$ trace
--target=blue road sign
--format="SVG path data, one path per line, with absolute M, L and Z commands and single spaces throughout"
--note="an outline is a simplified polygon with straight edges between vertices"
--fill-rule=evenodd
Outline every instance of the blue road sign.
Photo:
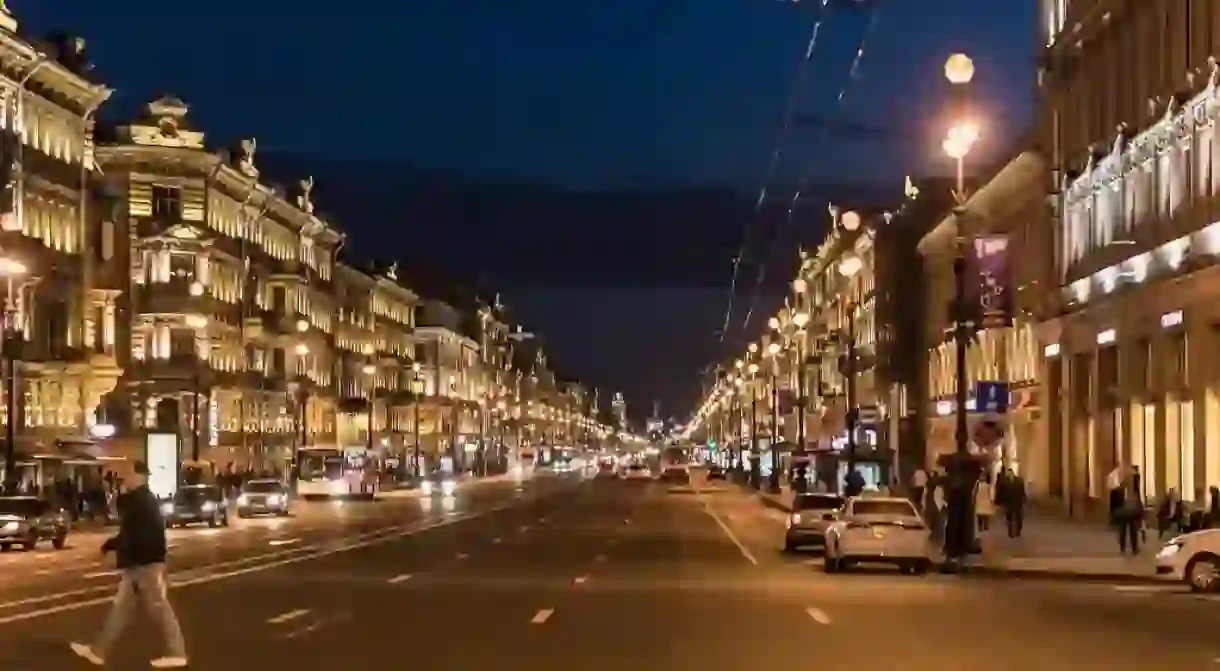
M 977 412 L 1001 414 L 1007 413 L 1009 406 L 1009 390 L 1007 382 L 995 381 L 978 381 L 975 385 L 975 408 Z

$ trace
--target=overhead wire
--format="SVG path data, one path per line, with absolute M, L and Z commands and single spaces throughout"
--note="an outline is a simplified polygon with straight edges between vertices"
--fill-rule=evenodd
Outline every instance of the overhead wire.
M 781 119 L 775 135 L 767 166 L 752 214 L 746 220 L 738 250 L 733 261 L 725 313 L 719 335 L 720 343 L 726 338 L 732 318 L 741 265 L 748 248 L 751 230 L 760 219 L 770 186 L 781 161 L 788 135 L 806 84 L 811 63 L 818 45 L 823 26 L 829 15 L 827 0 L 823 0 L 817 18 L 813 24 L 804 55 L 798 66 L 791 83 Z
M 781 234 L 784 229 L 793 222 L 798 205 L 813 176 L 813 172 L 818 160 L 816 153 L 818 147 L 827 137 L 830 125 L 823 125 L 815 141 L 814 147 L 815 157 L 811 160 L 802 174 L 796 190 L 791 200 L 783 222 L 773 231 L 767 251 L 761 262 L 742 327 L 743 332 L 747 330 L 758 303 L 763 286 L 766 282 L 769 262 L 783 238 Z M 869 38 L 875 30 L 880 15 L 876 5 L 869 3 L 864 10 L 868 13 L 867 22 L 859 40 L 845 80 L 839 90 L 834 103 L 831 118 L 837 118 L 842 114 L 851 85 L 858 79 Z

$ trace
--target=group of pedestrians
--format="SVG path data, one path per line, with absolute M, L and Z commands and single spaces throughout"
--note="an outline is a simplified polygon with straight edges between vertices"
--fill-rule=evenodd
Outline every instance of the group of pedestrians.
M 1137 466 L 1120 466 L 1111 471 L 1107 477 L 1108 503 L 1109 520 L 1117 535 L 1120 553 L 1138 555 L 1142 546 L 1146 544 L 1146 522 L 1149 516 L 1149 510 L 1144 492 L 1141 473 Z M 1183 500 L 1176 488 L 1169 488 L 1156 502 L 1152 510 L 1158 538 L 1162 540 L 1169 534 L 1184 533 L 1206 528 L 1220 528 L 1220 487 L 1210 486 L 1205 507 L 1193 508 Z
M 1006 532 L 1010 538 L 1019 538 L 1023 531 L 1027 494 L 1024 480 L 1010 468 L 1004 468 L 994 475 L 989 471 L 984 472 L 974 486 L 974 509 L 976 529 L 980 534 L 991 530 L 991 520 L 998 513 L 1003 514 Z M 911 498 L 924 516 L 935 539 L 942 539 L 948 516 L 946 488 L 949 476 L 943 471 L 927 472 L 919 468 L 913 475 L 910 486 Z

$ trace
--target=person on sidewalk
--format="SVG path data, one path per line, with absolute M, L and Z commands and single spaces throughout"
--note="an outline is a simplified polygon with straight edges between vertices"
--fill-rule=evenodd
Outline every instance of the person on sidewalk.
M 911 495 L 911 499 L 921 511 L 924 507 L 924 491 L 928 484 L 928 475 L 924 469 L 920 467 L 913 472 L 910 483 Z
M 983 533 L 990 529 L 990 521 L 995 512 L 995 506 L 990 472 L 985 474 L 980 479 L 975 490 L 975 509 L 978 532 Z
M 1023 532 L 1024 512 L 1026 501 L 1026 493 L 1024 481 L 1009 468 L 1005 468 L 1001 473 L 997 487 L 996 502 L 1003 509 L 1009 538 L 1019 538 Z
M 1215 528 L 1220 527 L 1220 487 L 1212 486 L 1209 489 L 1209 502 L 1207 514 L 1207 524 L 1209 528 Z
M 1144 513 L 1142 498 L 1136 487 L 1137 480 L 1134 473 L 1125 477 L 1124 484 L 1111 492 L 1112 521 L 1118 535 L 1118 540 L 1121 554 L 1126 554 L 1129 545 L 1132 556 L 1138 556 L 1140 551 Z
M 187 666 L 185 643 L 177 618 L 167 597 L 165 566 L 167 551 L 165 524 L 160 511 L 160 503 L 148 487 L 148 468 L 144 462 L 138 461 L 134 463 L 135 487 L 122 495 L 119 506 L 120 524 L 118 534 L 104 542 L 102 553 L 116 552 L 121 578 L 117 594 L 99 637 L 91 644 L 71 643 L 72 652 L 96 666 L 104 666 L 106 657 L 129 622 L 137 606 L 141 607 L 161 629 L 166 643 L 167 655 L 151 661 L 152 668 L 181 668 Z
M 1170 488 L 1158 504 L 1156 509 L 1157 527 L 1159 538 L 1163 540 L 1166 534 L 1172 531 L 1182 532 L 1185 519 L 1185 511 L 1180 496 L 1175 488 Z

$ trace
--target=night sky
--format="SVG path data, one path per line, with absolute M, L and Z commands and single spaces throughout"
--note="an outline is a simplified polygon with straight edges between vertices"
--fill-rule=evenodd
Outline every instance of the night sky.
M 807 43 L 817 3 L 768 0 L 554 0 L 334 3 L 281 0 L 213 0 L 197 3 L 10 0 L 9 7 L 32 35 L 61 28 L 86 37 L 99 79 L 119 90 L 107 113 L 121 118 L 158 93 L 173 92 L 189 102 L 197 124 L 219 143 L 256 135 L 260 153 L 312 173 L 334 174 L 332 187 L 319 175 L 318 206 L 331 212 L 361 254 L 425 259 L 464 279 L 483 276 L 502 289 L 515 315 L 543 334 L 561 372 L 625 393 L 640 416 L 659 398 L 668 413 L 685 414 L 699 393 L 698 370 L 744 342 L 735 328 L 722 346 L 714 333 L 723 317 L 731 260 L 761 184 L 790 83 Z M 976 61 L 975 99 L 984 130 L 980 164 L 1003 157 L 1028 125 L 1033 89 L 1036 5 L 1032 0 L 877 0 L 871 32 L 867 10 L 836 11 L 823 27 L 800 112 L 892 128 L 907 141 L 844 137 L 801 126 L 789 136 L 773 192 L 786 199 L 807 170 L 819 199 L 874 192 L 879 199 L 900 197 L 902 175 L 946 171 L 938 151 L 947 106 L 941 68 L 947 54 L 967 51 Z M 796 251 L 778 244 L 760 310 L 769 313 Z M 868 33 L 861 70 L 837 105 L 858 40 Z M 783 234 L 792 244 L 819 239 L 812 217 Z M 748 256 L 755 261 L 769 255 L 765 234 Z

